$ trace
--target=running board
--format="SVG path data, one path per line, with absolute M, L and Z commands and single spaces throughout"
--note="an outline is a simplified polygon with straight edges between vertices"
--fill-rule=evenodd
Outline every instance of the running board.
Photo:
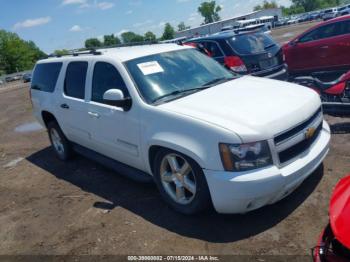
M 84 147 L 77 144 L 73 144 L 73 150 L 79 154 L 100 164 L 105 167 L 114 171 L 121 175 L 122 175 L 128 178 L 137 182 L 146 183 L 153 182 L 153 177 L 150 175 L 140 170 L 131 167 L 120 162 L 105 156 L 94 151 Z

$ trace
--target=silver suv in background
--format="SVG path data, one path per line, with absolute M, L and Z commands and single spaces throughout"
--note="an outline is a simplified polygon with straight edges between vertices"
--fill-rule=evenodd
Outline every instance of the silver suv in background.
M 326 10 L 325 9 L 324 13 L 323 17 L 322 17 L 324 21 L 326 21 L 334 18 L 338 16 L 339 16 L 340 13 L 339 13 L 337 8 L 331 8 Z
M 340 16 L 342 16 L 350 14 L 350 4 L 346 5 L 342 7 L 338 8 L 338 13 L 339 11 Z

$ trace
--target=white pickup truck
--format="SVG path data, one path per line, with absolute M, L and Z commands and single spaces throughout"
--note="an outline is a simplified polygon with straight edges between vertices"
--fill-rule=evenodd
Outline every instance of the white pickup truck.
M 171 44 L 158 44 L 104 49 L 69 56 L 48 58 L 38 62 L 34 71 L 31 87 L 31 97 L 36 118 L 47 128 L 54 150 L 60 159 L 67 160 L 75 150 L 137 180 L 154 180 L 164 200 L 177 211 L 188 214 L 199 212 L 212 203 L 218 213 L 244 213 L 278 201 L 293 192 L 321 163 L 329 151 L 330 132 L 328 124 L 324 121 L 320 99 L 317 93 L 307 88 L 284 82 L 247 76 L 241 77 L 235 76 L 215 61 L 192 48 Z

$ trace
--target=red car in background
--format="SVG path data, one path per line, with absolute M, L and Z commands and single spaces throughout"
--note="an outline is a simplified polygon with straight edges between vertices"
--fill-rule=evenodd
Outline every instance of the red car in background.
M 302 34 L 296 37 L 288 43 L 283 46 L 284 53 L 286 62 L 289 68 L 290 74 L 296 74 L 326 71 L 350 70 L 350 15 L 340 17 L 318 24 Z
M 326 229 L 321 234 L 317 247 L 313 249 L 313 257 L 315 262 L 341 262 L 350 261 L 350 175 L 340 181 L 335 188 L 331 198 L 329 213 L 329 218 L 330 222 Z

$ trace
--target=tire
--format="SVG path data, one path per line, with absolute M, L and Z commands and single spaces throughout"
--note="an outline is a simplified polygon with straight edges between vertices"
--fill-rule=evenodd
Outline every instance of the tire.
M 57 122 L 53 121 L 47 124 L 48 133 L 50 141 L 56 155 L 60 160 L 65 161 L 69 160 L 71 158 L 72 154 L 72 150 L 70 142 L 67 139 L 63 133 Z
M 211 202 L 210 195 L 206 179 L 201 167 L 192 159 L 178 152 L 166 149 L 161 149 L 156 154 L 153 165 L 154 177 L 156 184 L 162 197 L 168 205 L 178 212 L 188 215 L 198 213 L 209 207 Z

